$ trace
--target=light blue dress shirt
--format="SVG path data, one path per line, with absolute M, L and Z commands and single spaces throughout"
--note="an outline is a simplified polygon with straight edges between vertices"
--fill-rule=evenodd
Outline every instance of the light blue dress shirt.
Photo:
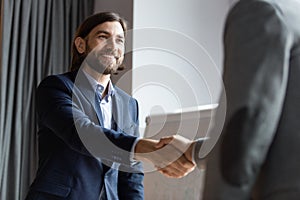
M 114 95 L 115 91 L 111 81 L 109 81 L 108 87 L 108 91 L 107 95 L 103 98 L 101 98 L 101 101 L 97 103 L 99 103 L 103 120 L 103 124 L 104 128 L 111 129 L 112 121 L 112 96 Z M 98 86 L 99 88 L 100 86 L 101 96 L 104 91 L 104 86 L 103 86 L 97 82 L 94 78 L 84 71 L 83 71 L 92 87 L 95 92 Z
M 109 81 L 108 90 L 108 94 L 99 102 L 101 110 L 101 112 L 103 120 L 103 124 L 104 128 L 111 129 L 112 121 L 112 108 L 113 110 L 112 103 L 112 97 L 115 93 L 115 90 L 111 81 Z M 97 88 L 98 87 L 102 87 L 102 92 L 104 91 L 104 87 L 100 84 L 90 75 L 83 70 L 84 73 L 92 87 L 95 92 Z M 132 147 L 131 152 L 130 160 L 134 163 L 136 162 L 134 158 L 134 152 L 137 142 L 142 138 L 140 137 L 136 139 Z

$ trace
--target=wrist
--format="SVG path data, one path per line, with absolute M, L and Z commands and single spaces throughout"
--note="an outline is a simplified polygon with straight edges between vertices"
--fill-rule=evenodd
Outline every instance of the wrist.
M 187 160 L 194 162 L 195 162 L 194 157 L 194 151 L 196 142 L 192 142 L 189 146 L 185 153 L 185 158 L 186 156 Z
M 134 159 L 141 161 L 147 159 L 142 155 L 146 155 L 144 154 L 149 153 L 154 151 L 157 149 L 153 146 L 158 142 L 156 140 L 148 139 L 140 139 L 137 143 L 134 150 Z

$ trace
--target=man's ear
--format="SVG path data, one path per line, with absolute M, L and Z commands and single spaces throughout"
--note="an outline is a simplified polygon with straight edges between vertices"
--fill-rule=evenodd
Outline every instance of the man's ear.
M 77 37 L 74 42 L 77 50 L 80 54 L 84 53 L 86 50 L 86 41 L 82 38 L 81 37 Z

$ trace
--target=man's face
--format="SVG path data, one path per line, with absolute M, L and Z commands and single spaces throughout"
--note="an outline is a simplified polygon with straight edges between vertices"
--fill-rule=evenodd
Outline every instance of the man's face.
M 86 61 L 91 68 L 102 74 L 111 74 L 117 71 L 118 67 L 122 64 L 124 57 L 124 41 L 125 43 L 124 33 L 123 29 L 120 23 L 116 21 L 111 22 L 106 22 L 96 26 L 96 27 L 91 30 L 86 39 L 86 55 L 87 53 Z

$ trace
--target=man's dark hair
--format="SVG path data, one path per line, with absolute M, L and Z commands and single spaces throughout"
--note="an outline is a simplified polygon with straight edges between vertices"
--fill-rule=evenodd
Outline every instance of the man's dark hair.
M 101 12 L 103 13 L 98 13 L 91 16 L 84 20 L 83 22 L 78 28 L 75 34 L 72 44 L 72 50 L 71 55 L 72 53 L 71 67 L 71 71 L 78 70 L 80 67 L 86 56 L 86 53 L 80 54 L 77 50 L 75 44 L 75 39 L 78 37 L 85 39 L 92 29 L 98 25 L 107 22 L 111 22 L 116 21 L 120 23 L 123 29 L 124 33 L 124 35 L 127 29 L 127 24 L 125 20 L 116 13 L 110 12 Z

